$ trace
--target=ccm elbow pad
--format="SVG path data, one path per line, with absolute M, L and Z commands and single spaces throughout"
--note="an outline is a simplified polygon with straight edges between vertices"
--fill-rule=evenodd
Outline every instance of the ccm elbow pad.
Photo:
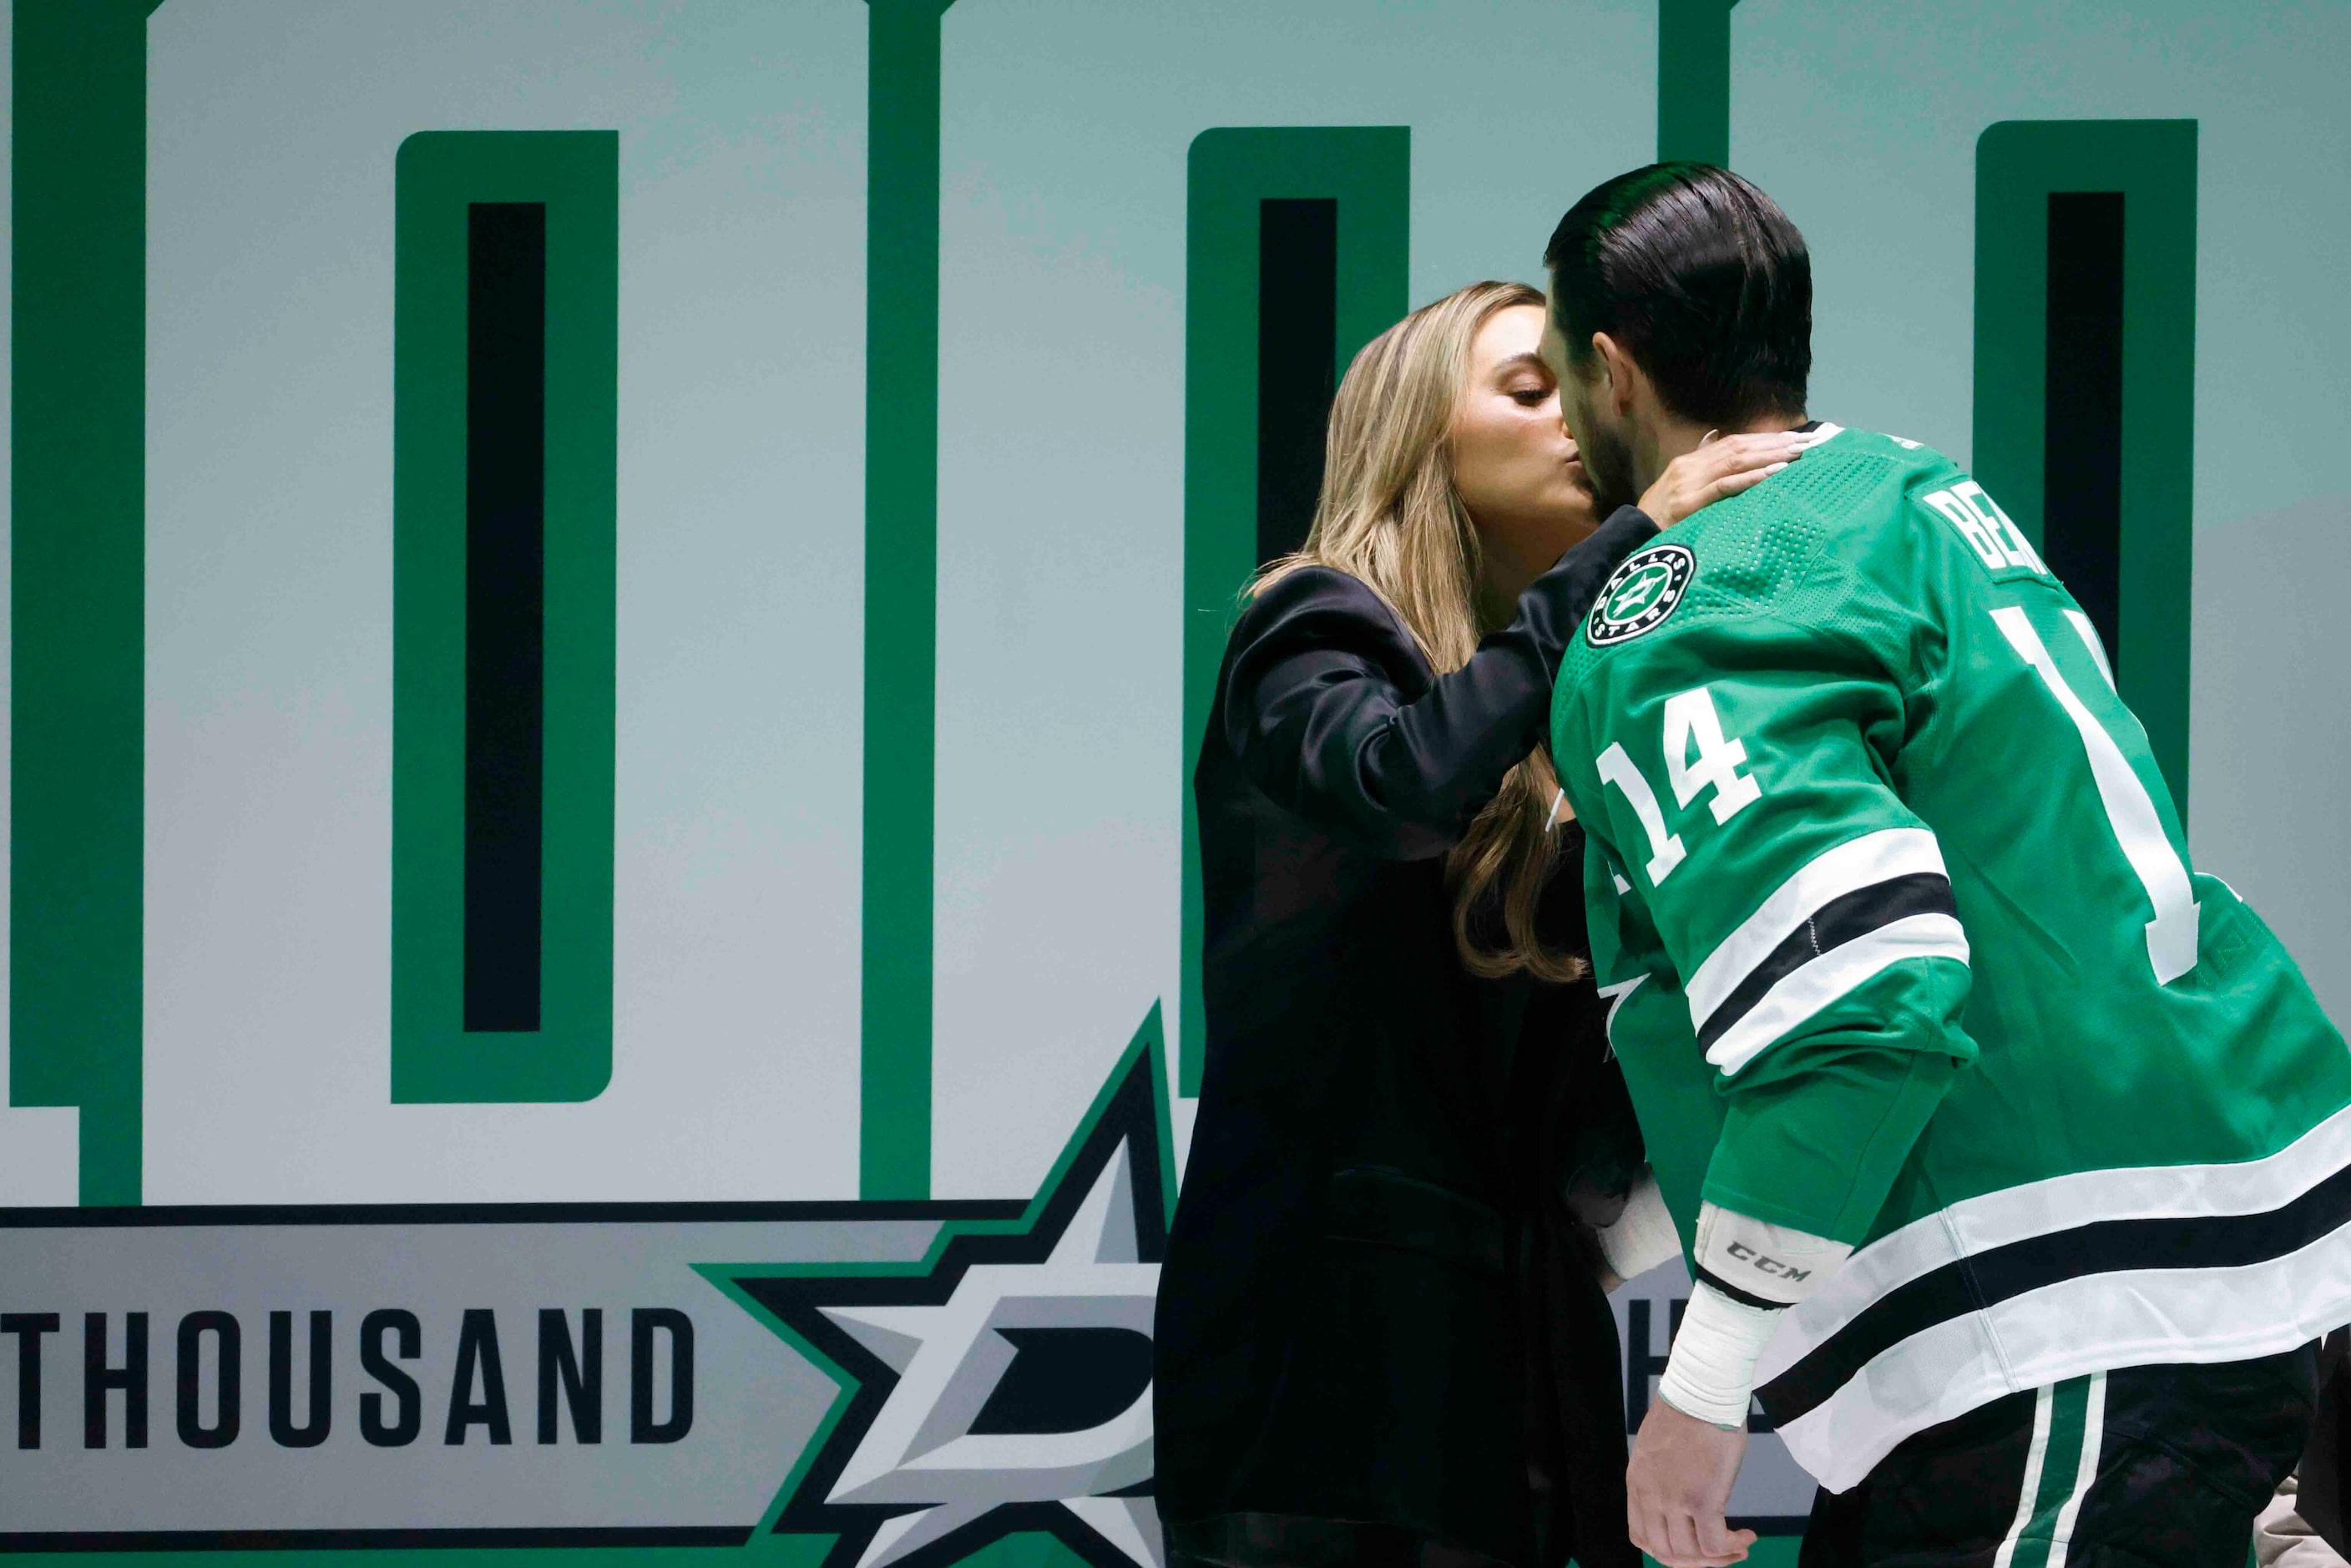
M 1694 1256 L 1697 1284 L 1659 1386 L 1660 1397 L 1685 1414 L 1725 1428 L 1743 1425 L 1751 1397 L 1754 1367 L 1787 1308 L 1811 1293 L 1851 1255 L 1851 1246 L 1727 1211 L 1710 1203 L 1702 1206 Z
M 1802 1301 L 1836 1271 L 1852 1253 L 1852 1246 L 1722 1209 L 1709 1202 L 1701 1206 L 1692 1261 L 1698 1281 L 1710 1285 L 1733 1301 L 1761 1309 L 1782 1308 Z

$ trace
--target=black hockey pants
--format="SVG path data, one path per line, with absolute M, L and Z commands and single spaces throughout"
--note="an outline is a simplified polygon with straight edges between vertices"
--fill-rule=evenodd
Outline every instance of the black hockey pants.
M 1845 1494 L 1820 1494 L 1806 1533 L 1799 1568 L 2241 1568 L 2247 1560 L 2253 1519 L 2304 1452 L 2315 1397 L 2315 1349 L 2306 1346 L 2279 1356 L 2210 1365 L 2172 1364 L 2117 1369 L 2009 1396 L 1909 1437 Z

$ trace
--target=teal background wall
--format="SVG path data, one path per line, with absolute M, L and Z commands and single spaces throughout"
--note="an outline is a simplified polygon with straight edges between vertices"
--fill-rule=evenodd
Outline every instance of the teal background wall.
M 1412 136 L 1409 293 L 1416 303 L 1489 275 L 1539 279 L 1541 244 L 1567 201 L 1657 147 L 1658 7 L 1641 0 L 1100 5 L 1071 0 L 960 0 L 940 19 L 935 714 L 865 710 L 866 521 L 868 408 L 897 415 L 900 388 L 867 385 L 869 12 L 852 0 L 517 0 L 511 4 L 170 0 L 147 23 L 143 684 L 140 1191 L 147 1203 L 846 1198 L 861 1194 L 861 938 L 869 727 L 935 722 L 935 820 L 884 822 L 932 849 L 931 1028 L 889 1103 L 929 1105 L 928 1140 L 893 1176 L 941 1198 L 1029 1195 L 1153 1002 L 1177 1015 L 1186 148 L 1211 126 L 1398 125 Z M 2199 866 L 2231 880 L 2283 933 L 2338 1017 L 2351 1005 L 2351 831 L 2335 799 L 2351 760 L 2338 603 L 2351 589 L 2351 502 L 2335 428 L 2351 399 L 2351 125 L 2335 76 L 2351 51 L 2351 12 L 2339 5 L 1743 0 L 1729 16 L 1729 152 L 1806 230 L 1819 277 L 1815 412 L 1971 455 L 1976 139 L 2003 119 L 2191 118 L 2199 131 L 2192 507 L 2191 840 Z M 419 130 L 617 131 L 620 154 L 612 1082 L 583 1104 L 393 1104 L 390 1055 L 393 152 Z M 0 1105 L 0 1206 L 85 1197 L 75 1110 Z M 14 69 L 0 131 L 15 148 Z
M 857 1179 L 862 709 L 866 14 L 821 5 L 303 6 L 213 0 L 161 8 L 148 25 L 145 989 L 147 1198 L 852 1195 Z M 941 21 L 938 622 L 931 1188 L 943 1197 L 1023 1190 L 1144 1007 L 1172 994 L 1177 869 L 1185 149 L 1209 125 L 1401 123 L 1412 131 L 1412 298 L 1490 274 L 1533 277 L 1549 221 L 1573 193 L 1655 148 L 1657 18 L 1645 3 L 1120 11 L 1039 0 L 964 0 Z M 2176 5 L 1939 7 L 1748 0 L 1730 14 L 1731 152 L 1808 230 L 1820 267 L 1818 411 L 1970 453 L 1974 139 L 1994 120 L 2079 115 L 2196 118 L 2200 137 L 2196 402 L 2193 831 L 2199 858 L 2262 904 L 2338 1003 L 2351 902 L 2335 876 L 2346 831 L 2326 805 L 2346 728 L 2310 720 L 2335 665 L 2327 609 L 2351 573 L 2328 431 L 2351 372 L 2351 311 L 2332 284 L 2351 220 L 2338 190 L 2350 131 L 2324 89 L 2351 20 L 2319 5 L 2215 16 Z M 617 129 L 621 149 L 614 1082 L 574 1108 L 392 1105 L 384 1093 L 388 863 L 391 149 L 420 129 Z M 72 1113 L 12 1107 L 0 1170 L 51 1194 Z M 594 1152 L 623 1135 L 643 1155 L 622 1172 Z M 224 1117 L 272 1129 L 255 1139 L 210 1136 Z

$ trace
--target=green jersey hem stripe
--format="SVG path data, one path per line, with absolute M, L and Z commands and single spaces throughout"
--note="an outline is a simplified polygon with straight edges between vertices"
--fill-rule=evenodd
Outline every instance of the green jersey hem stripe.
M 2046 1385 L 2036 1392 L 2033 1424 L 2023 1471 L 2016 1515 L 1994 1558 L 1993 1568 L 2012 1568 L 2018 1545 L 2035 1513 L 2051 1433 L 2054 1389 Z
M 2073 1379 L 2044 1391 L 2050 1414 L 2048 1438 L 2037 1483 L 2030 1489 L 2024 1521 L 2009 1559 L 2013 1568 L 2054 1568 L 2063 1556 L 2062 1538 L 2070 1533 L 2071 1514 L 2084 1485 L 2085 1473 L 2095 1469 L 2088 1461 L 2092 1379 Z
M 2053 1522 L 2045 1568 L 2064 1568 L 2083 1501 L 2097 1476 L 2099 1456 L 2103 1444 L 2103 1424 L 2107 1379 L 2102 1371 L 2089 1377 L 2084 1399 L 2083 1426 L 2077 1447 L 2073 1485 Z

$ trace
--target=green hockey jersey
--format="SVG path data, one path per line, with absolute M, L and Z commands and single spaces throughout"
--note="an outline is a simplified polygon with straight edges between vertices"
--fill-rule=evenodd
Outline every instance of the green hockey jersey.
M 1904 1437 L 2004 1395 L 2116 1365 L 2242 1359 L 2287 1350 L 2351 1319 L 2351 1056 L 2279 941 L 2223 883 L 2191 872 L 2182 827 L 2139 723 L 2118 697 L 2096 632 L 2005 514 L 1951 461 L 1914 443 L 1827 426 L 1798 463 L 1740 497 L 1708 508 L 1623 563 L 1563 660 L 1552 711 L 1553 757 L 1584 830 L 1591 942 L 1611 1028 L 1664 1190 L 1687 1237 L 1699 1202 L 1857 1246 L 1849 1261 L 1787 1315 L 1757 1370 L 1758 1395 L 1799 1460 L 1833 1490 L 1851 1486 Z

